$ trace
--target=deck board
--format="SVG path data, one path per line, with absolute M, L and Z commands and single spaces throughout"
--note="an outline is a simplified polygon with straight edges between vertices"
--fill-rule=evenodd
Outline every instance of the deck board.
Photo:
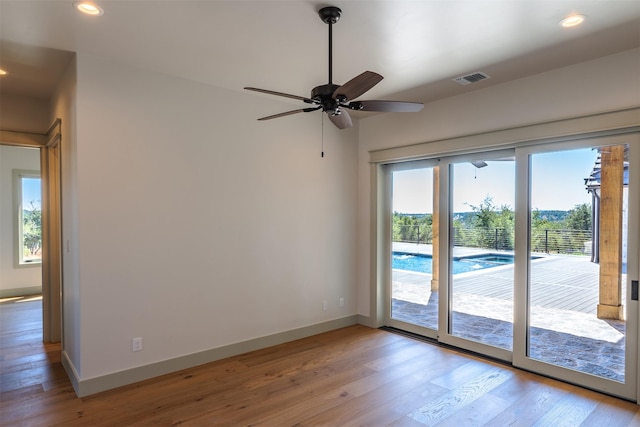
M 587 257 L 569 256 L 556 256 L 533 261 L 531 265 L 531 304 L 536 307 L 548 308 L 594 314 L 599 301 L 599 284 L 598 265 L 590 262 Z M 513 300 L 514 270 L 512 264 L 453 276 L 453 292 L 458 292 L 505 300 Z M 400 283 L 422 284 L 429 287 L 431 275 L 423 273 L 418 273 L 402 270 L 394 270 L 392 281 Z M 622 280 L 624 284 L 625 277 L 623 275 Z

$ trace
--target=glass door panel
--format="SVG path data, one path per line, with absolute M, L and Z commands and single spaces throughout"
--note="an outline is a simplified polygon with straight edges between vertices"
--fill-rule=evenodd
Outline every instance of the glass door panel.
M 518 351 L 514 353 L 514 365 L 632 400 L 637 400 L 638 304 L 632 297 L 632 289 L 637 286 L 640 204 L 640 174 L 636 165 L 640 163 L 640 139 L 637 134 L 606 137 L 594 142 L 578 142 L 518 149 L 518 166 L 527 171 L 529 186 L 521 189 L 521 205 L 526 206 L 524 235 L 527 239 L 526 250 L 531 256 L 522 280 L 526 286 L 516 288 L 517 300 L 522 295 L 524 317 L 520 318 L 516 310 L 517 324 L 523 326 L 522 335 L 516 334 Z M 518 222 L 518 237 L 523 222 Z
M 515 178 L 515 158 L 510 156 L 492 160 L 487 159 L 451 164 L 451 215 L 452 225 L 449 238 L 452 242 L 449 267 L 450 275 L 449 308 L 449 335 L 510 351 L 512 350 L 513 334 L 514 242 Z
M 391 298 L 390 319 L 434 330 L 438 329 L 438 289 L 432 287 L 432 281 L 437 272 L 437 262 L 435 273 L 433 260 L 434 180 L 435 167 L 426 167 L 406 170 L 396 170 L 391 172 L 392 192 L 392 245 Z
M 530 155 L 530 251 L 532 255 L 529 268 L 528 321 L 528 358 L 621 383 L 625 383 L 626 351 L 626 285 L 629 190 L 629 178 L 628 145 L 618 145 L 534 154 Z

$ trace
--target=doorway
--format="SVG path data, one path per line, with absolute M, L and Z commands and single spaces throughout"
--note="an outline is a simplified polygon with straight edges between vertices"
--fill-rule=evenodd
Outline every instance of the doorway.
M 541 145 L 438 158 L 439 182 L 422 180 L 419 187 L 414 183 L 402 183 L 405 176 L 433 175 L 433 168 L 420 165 L 412 170 L 393 165 L 383 166 L 388 185 L 390 233 L 392 253 L 387 256 L 390 273 L 388 312 L 385 321 L 387 325 L 434 338 L 441 342 L 503 360 L 526 369 L 636 401 L 637 367 L 637 300 L 638 265 L 638 223 L 628 218 L 639 218 L 638 166 L 640 159 L 638 136 L 634 135 Z M 438 264 L 438 289 L 429 286 L 429 277 L 421 276 L 412 265 L 400 263 L 396 258 L 419 259 L 430 243 L 417 239 L 417 232 L 426 237 L 427 218 L 431 218 L 431 232 L 438 230 L 438 249 L 431 259 Z M 433 206 L 423 212 L 402 212 L 396 200 L 407 188 L 417 187 L 412 198 L 438 199 L 440 220 L 435 221 Z M 414 221 L 402 226 L 415 229 L 414 234 L 398 234 L 398 225 L 408 217 Z
M 40 163 L 41 195 L 41 269 L 43 342 L 60 342 L 62 338 L 62 283 L 61 268 L 62 264 L 61 225 L 60 151 L 61 135 L 61 122 L 58 118 L 52 125 L 46 134 L 39 134 L 0 130 L 0 145 L 12 147 L 21 147 L 39 150 Z

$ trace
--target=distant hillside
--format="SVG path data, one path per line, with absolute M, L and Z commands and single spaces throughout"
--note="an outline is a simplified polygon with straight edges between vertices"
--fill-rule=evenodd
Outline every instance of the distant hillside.
M 551 222 L 555 222 L 564 221 L 568 215 L 570 211 L 548 210 L 541 210 L 539 211 L 541 219 L 543 219 L 547 220 Z
M 422 218 L 426 216 L 430 216 L 432 214 L 420 213 L 406 213 L 394 212 L 394 215 L 398 216 L 407 217 Z
M 563 222 L 567 217 L 570 211 L 550 210 L 540 210 L 540 219 L 546 220 L 550 222 Z M 474 212 L 461 212 L 457 213 L 454 213 L 454 218 L 459 219 L 463 222 L 466 222 L 466 220 L 475 216 L 477 214 Z
M 540 218 L 552 222 L 562 222 L 567 218 L 569 211 L 553 210 L 539 210 Z M 454 212 L 454 219 L 457 219 L 463 222 L 467 222 L 471 218 L 472 218 L 477 214 L 474 212 Z M 405 213 L 395 212 L 394 214 L 398 216 L 405 216 L 417 218 L 422 218 L 422 217 L 431 215 L 432 214 L 420 213 Z

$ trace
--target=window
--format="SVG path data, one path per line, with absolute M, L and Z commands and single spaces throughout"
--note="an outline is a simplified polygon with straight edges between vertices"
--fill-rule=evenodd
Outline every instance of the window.
M 16 215 L 15 225 L 17 246 L 16 249 L 18 265 L 40 264 L 42 259 L 42 228 L 41 189 L 41 181 L 39 171 L 13 170 L 14 192 L 14 203 Z

